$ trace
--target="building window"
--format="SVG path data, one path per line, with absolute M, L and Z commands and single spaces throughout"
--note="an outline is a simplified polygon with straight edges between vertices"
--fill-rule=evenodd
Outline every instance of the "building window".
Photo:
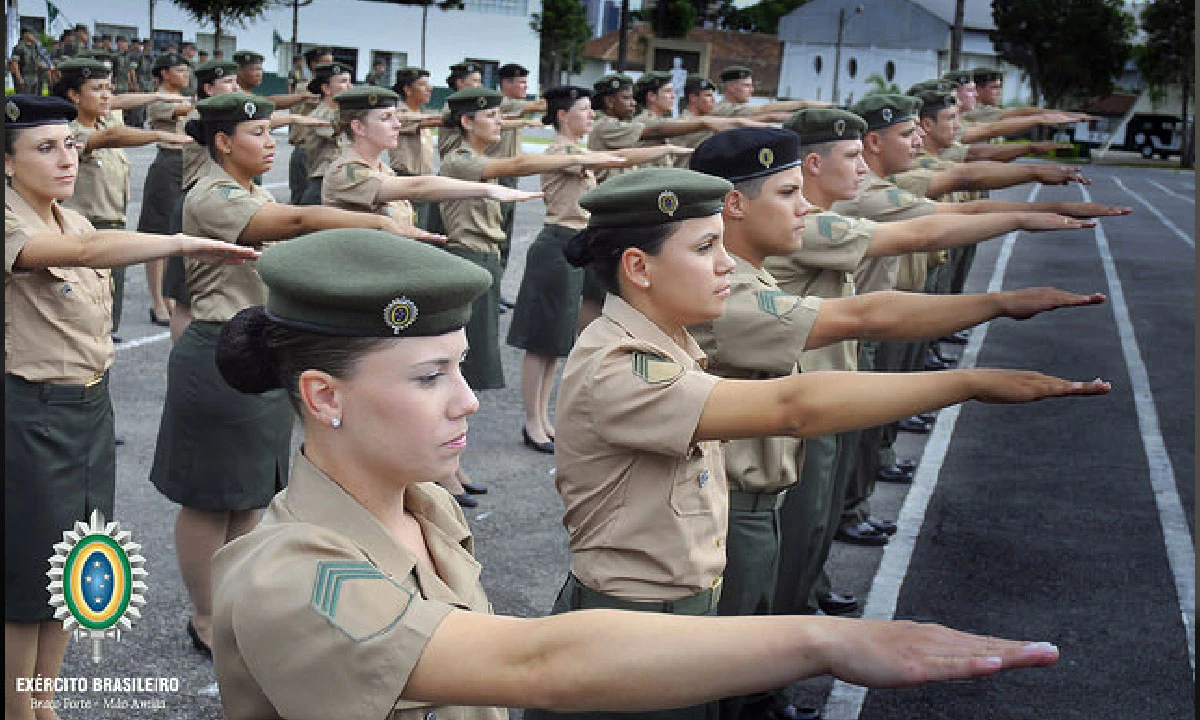
M 856 58 L 851 57 L 848 61 L 847 69 L 848 75 L 851 79 L 855 78 L 857 73 L 858 68 L 858 64 Z
M 895 63 L 891 61 L 886 61 L 884 71 L 886 80 L 890 82 L 894 80 L 896 70 Z
M 469 12 L 517 16 L 523 16 L 527 14 L 528 8 L 528 0 L 464 0 L 463 9 Z
M 820 74 L 823 66 L 823 60 L 821 56 L 816 56 L 814 59 L 814 70 L 816 74 Z
M 154 29 L 152 37 L 152 42 L 154 50 L 159 53 L 164 52 L 170 45 L 174 45 L 178 49 L 182 49 L 182 32 L 178 31 Z
M 237 37 L 223 32 L 221 40 L 221 49 L 224 55 L 224 59 L 230 60 L 237 49 Z M 198 50 L 204 50 L 210 53 L 214 52 L 214 44 L 215 34 L 196 32 L 196 44 Z
M 95 35 L 109 35 L 114 41 L 113 47 L 115 48 L 115 39 L 118 35 L 122 35 L 128 38 L 138 37 L 138 28 L 134 26 L 101 23 L 97 22 L 95 25 Z

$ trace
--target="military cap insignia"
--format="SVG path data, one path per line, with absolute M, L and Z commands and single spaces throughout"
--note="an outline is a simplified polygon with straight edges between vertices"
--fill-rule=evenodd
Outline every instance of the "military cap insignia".
M 378 96 L 373 93 L 367 96 L 367 101 L 368 105 L 372 107 L 376 106 L 378 102 Z
M 664 383 L 672 381 L 684 373 L 684 369 L 682 365 L 662 356 L 640 351 L 635 351 L 632 356 L 632 368 L 635 375 L 650 383 Z
M 224 67 L 217 67 L 213 69 L 213 73 L 215 78 L 220 78 L 224 76 L 225 72 Z
M 834 242 L 839 242 L 845 237 L 851 227 L 851 223 L 835 215 L 828 215 L 822 214 L 817 217 L 817 226 L 818 232 L 822 237 Z
M 476 103 L 479 108 L 486 108 L 488 101 L 487 97 L 483 96 L 477 97 Z
M 414 593 L 401 585 L 383 571 L 366 561 L 351 561 L 339 562 L 323 561 L 318 563 L 310 600 L 311 609 L 352 640 L 359 641 L 368 640 L 390 630 L 404 617 L 414 598 Z
M 91 68 L 87 67 L 80 68 L 80 76 L 85 79 L 89 79 L 91 76 Z
M 833 127 L 834 133 L 838 138 L 844 136 L 846 129 L 846 123 L 845 119 L 837 119 L 834 123 Z
M 790 314 L 800 303 L 800 298 L 777 290 L 764 290 L 757 293 L 760 310 L 775 317 L 784 317 Z
M 20 116 L 20 110 L 16 103 L 10 100 L 6 104 L 5 114 L 9 121 L 16 122 Z
M 578 89 L 574 88 L 571 88 L 568 93 L 570 99 L 574 100 L 578 98 Z
M 660 193 L 657 200 L 658 209 L 665 214 L 672 217 L 679 207 L 679 200 L 676 194 L 672 191 L 667 190 Z
M 618 89 L 621 84 L 619 79 L 614 78 L 610 82 L 610 87 L 613 89 Z
M 384 322 L 393 330 L 393 334 L 397 335 L 414 323 L 418 315 L 418 309 L 415 303 L 406 297 L 401 297 L 392 300 L 384 309 Z
M 226 200 L 236 200 L 250 195 L 250 191 L 235 184 L 221 185 L 219 191 Z
M 249 101 L 244 104 L 243 109 L 247 117 L 251 119 L 255 115 L 257 110 L 256 105 L 252 102 Z
M 893 116 L 893 112 L 891 108 L 882 108 L 881 115 L 884 121 L 889 123 L 892 122 Z
M 367 169 L 362 165 L 353 162 L 345 164 L 345 170 L 351 182 L 358 182 L 359 178 Z
M 758 154 L 758 161 L 766 168 L 770 168 L 774 162 L 774 152 L 769 148 L 762 148 Z

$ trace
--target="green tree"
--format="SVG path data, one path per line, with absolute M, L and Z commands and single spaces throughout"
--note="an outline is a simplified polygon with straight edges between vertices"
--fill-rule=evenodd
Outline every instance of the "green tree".
M 582 64 L 582 47 L 591 36 L 591 30 L 587 22 L 585 7 L 577 0 L 543 0 L 541 13 L 533 13 L 530 27 L 541 36 L 540 59 L 542 84 L 552 86 L 561 83 L 561 73 L 564 67 L 570 72 L 577 72 Z
M 269 7 L 273 4 L 272 0 L 173 0 L 171 1 L 199 24 L 210 25 L 214 28 L 214 48 L 219 48 L 224 30 L 230 25 L 244 26 L 247 21 L 262 18 Z
M 659 0 L 651 19 L 652 27 L 657 37 L 668 38 L 685 38 L 690 30 L 696 26 L 699 13 L 695 5 L 689 0 Z
M 795 9 L 807 3 L 809 0 L 765 0 L 743 8 L 734 7 L 732 0 L 723 0 L 718 13 L 718 22 L 723 29 L 773 34 L 777 33 L 780 19 Z
M 1194 96 L 1195 70 L 1194 26 L 1195 22 L 1195 3 L 1191 0 L 1154 0 L 1142 8 L 1140 22 L 1147 39 L 1145 46 L 1138 48 L 1136 55 L 1138 69 L 1152 89 L 1161 92 L 1170 87 L 1178 87 L 1181 95 L 1183 119 L 1187 121 L 1189 100 Z M 1181 165 L 1188 168 L 1194 166 L 1194 150 L 1193 133 L 1185 130 Z
M 1034 98 L 1044 98 L 1048 106 L 1055 107 L 1066 97 L 1082 98 L 1107 95 L 1112 91 L 1113 81 L 1122 71 L 1132 52 L 1130 40 L 1135 30 L 1134 18 L 1123 10 L 1123 0 L 1071 0 L 1067 2 L 1048 2 L 1044 0 L 993 0 L 993 16 L 996 27 L 991 36 L 1003 59 L 1023 69 L 1029 76 Z
M 903 94 L 903 92 L 897 84 L 888 82 L 882 74 L 874 73 L 866 77 L 865 81 L 870 87 L 864 96 L 884 94 Z

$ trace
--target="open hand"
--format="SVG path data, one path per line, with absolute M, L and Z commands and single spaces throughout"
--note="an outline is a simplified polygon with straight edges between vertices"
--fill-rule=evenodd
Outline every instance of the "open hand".
M 1079 218 L 1089 218 L 1107 216 L 1118 216 L 1127 215 L 1132 212 L 1132 208 L 1128 207 L 1112 206 L 1089 202 L 1063 202 L 1055 204 L 1055 208 L 1059 213 Z
M 173 236 L 181 241 L 181 254 L 201 262 L 211 264 L 234 265 L 241 264 L 248 260 L 254 260 L 260 256 L 260 252 L 249 246 L 234 244 L 212 239 L 196 237 L 182 234 Z
M 1077 218 L 1053 213 L 1034 212 L 1029 214 L 1022 222 L 1022 229 L 1026 231 L 1045 231 L 1078 229 L 1094 227 L 1096 223 L 1094 220 Z
M 529 192 L 497 185 L 491 195 L 491 199 L 500 202 L 519 202 L 537 199 L 544 197 L 544 192 Z
M 159 142 L 186 145 L 196 144 L 194 138 L 185 134 L 170 132 L 160 132 L 159 138 Z
M 1103 304 L 1107 298 L 1103 293 L 1079 294 L 1048 287 L 1039 287 L 1000 292 L 1003 309 L 1003 315 L 1018 320 L 1028 319 L 1040 313 L 1066 307 L 1074 307 Z
M 1091 181 L 1083 175 L 1080 168 L 1068 165 L 1049 164 L 1045 165 L 1038 165 L 1035 172 L 1038 182 L 1049 185 L 1062 185 L 1072 182 L 1077 182 L 1083 185 L 1090 185 Z
M 405 237 L 433 244 L 444 244 L 448 238 L 443 235 L 428 232 L 413 225 L 400 223 L 389 217 L 386 217 L 383 227 L 380 229 Z
M 976 389 L 973 398 L 982 402 L 999 404 L 1026 403 L 1053 397 L 1080 395 L 1098 395 L 1107 394 L 1111 388 L 1110 384 L 1099 379 L 1088 382 L 1070 381 L 1032 371 L 993 369 L 973 369 L 968 371 L 976 381 Z

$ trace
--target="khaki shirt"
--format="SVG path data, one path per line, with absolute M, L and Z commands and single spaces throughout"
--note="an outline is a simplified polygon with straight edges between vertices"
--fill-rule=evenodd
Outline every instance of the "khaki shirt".
M 422 720 L 435 714 L 442 720 L 506 720 L 505 709 L 434 706 L 404 699 L 403 692 L 416 665 L 441 621 L 452 611 L 490 613 L 491 608 L 479 580 L 480 566 L 473 556 L 473 540 L 463 514 L 447 492 L 432 483 L 414 483 L 405 488 L 404 505 L 419 524 L 435 568 L 418 560 L 369 511 L 298 452 L 287 488 L 275 497 L 257 528 L 220 549 L 213 559 L 214 629 L 214 665 L 226 717 L 230 720 L 281 718 L 389 718 L 393 720 Z
M 295 147 L 303 146 L 304 137 L 310 128 L 307 126 L 302 126 L 298 124 L 289 124 L 288 135 L 288 142 Z M 319 103 L 319 99 L 307 99 L 299 102 L 289 108 L 288 112 L 293 115 L 310 115 Z M 302 92 L 305 88 L 298 88 L 295 92 Z
M 671 143 L 680 146 L 695 148 L 705 140 L 713 135 L 711 131 L 703 130 L 676 137 L 671 139 Z M 676 167 L 687 168 L 690 166 L 690 155 L 674 157 L 674 164 Z M 680 115 L 680 119 L 691 119 L 699 117 L 685 109 Z
M 187 117 L 174 115 L 177 104 L 163 101 L 154 101 L 146 106 L 146 120 L 150 130 L 177 133 L 183 133 Z M 183 145 L 175 143 L 168 143 L 160 142 L 156 145 L 161 149 L 181 149 Z
M 124 224 L 126 220 L 126 210 L 130 194 L 130 163 L 125 153 L 119 148 L 88 149 L 87 142 L 92 134 L 107 127 L 105 120 L 96 120 L 96 127 L 85 127 L 75 120 L 68 123 L 71 132 L 85 148 L 79 154 L 79 162 L 74 195 L 63 202 L 63 206 L 81 213 L 91 221 L 104 221 Z
M 878 222 L 903 220 L 928 215 L 936 210 L 936 203 L 898 187 L 868 170 L 865 186 L 853 200 L 835 202 L 830 209 L 834 212 L 845 216 L 869 219 Z M 861 293 L 895 289 L 899 263 L 898 257 L 866 258 L 856 272 L 856 289 Z
M 996 122 L 1003 119 L 1003 109 L 995 106 L 987 105 L 978 105 L 977 107 L 960 115 L 964 121 L 975 124 L 984 123 Z
M 273 195 L 260 186 L 252 184 L 249 191 L 240 185 L 216 163 L 212 163 L 185 198 L 183 211 L 182 230 L 187 234 L 235 243 L 250 221 L 263 205 L 275 202 Z M 242 309 L 266 303 L 267 291 L 253 261 L 237 265 L 207 264 L 185 257 L 186 282 L 192 295 L 192 311 L 195 320 L 214 322 L 226 322 Z
M 958 141 L 956 141 L 941 151 L 938 156 L 940 159 L 952 162 L 966 162 L 967 154 L 969 150 L 969 146 Z
M 798 362 L 820 309 L 821 298 L 800 297 L 783 292 L 768 271 L 754 268 L 749 262 L 735 256 L 735 270 L 730 274 L 731 292 L 720 318 L 688 328 L 708 358 L 707 370 L 717 376 L 736 379 L 763 379 L 787 376 L 799 372 Z M 734 440 L 723 443 L 725 473 L 731 490 L 752 493 L 775 493 L 794 485 L 798 479 L 797 452 L 802 441 L 792 437 L 767 437 Z
M 457 127 L 449 127 L 443 122 L 438 131 L 437 149 L 440 158 L 444 158 L 456 150 L 463 145 L 463 136 L 461 128 Z M 444 117 L 448 117 L 448 113 L 444 113 Z
M 646 127 L 661 124 L 674 118 L 667 118 L 651 113 L 647 110 L 643 110 L 633 118 L 633 122 L 640 123 Z M 639 139 L 638 144 L 639 147 L 655 147 L 667 144 L 674 139 L 666 137 L 653 139 Z M 661 159 L 652 163 L 644 163 L 638 167 L 666 167 L 671 165 L 670 159 Z
M 723 99 L 715 105 L 711 114 L 715 116 L 726 117 L 749 117 L 753 115 L 753 107 L 748 103 L 734 103 L 727 100 Z
M 399 175 L 425 175 L 432 174 L 434 170 L 434 157 L 435 147 L 432 130 L 428 128 L 421 128 L 415 121 L 408 119 L 421 114 L 411 110 L 407 106 L 401 105 L 397 107 L 397 116 L 402 122 L 397 149 L 389 150 L 389 166 Z
M 586 227 L 590 213 L 579 205 L 579 200 L 583 194 L 595 188 L 597 184 L 593 169 L 575 166 L 564 169 L 541 174 L 541 185 L 546 199 L 545 223 L 557 225 L 580 231 Z M 576 144 L 564 143 L 557 140 L 545 149 L 545 155 L 582 154 L 586 152 Z
M 111 338 L 112 284 L 110 270 L 81 267 L 53 267 L 29 271 L 14 270 L 15 264 L 30 236 L 45 234 L 82 235 L 95 230 L 86 218 L 77 212 L 52 204 L 52 211 L 58 224 L 49 228 L 18 193 L 9 188 L 5 195 L 5 371 L 30 381 L 60 384 L 84 384 L 98 377 L 113 363 L 113 347 Z
M 446 247 L 463 247 L 476 252 L 498 254 L 500 246 L 507 241 L 503 228 L 502 206 L 499 202 L 486 198 L 472 198 L 460 200 L 443 201 L 438 204 L 448 240 Z M 488 161 L 488 157 L 478 153 L 469 146 L 463 145 L 442 160 L 438 174 L 448 177 L 476 182 L 483 182 L 482 172 Z M 486 182 L 496 183 L 494 178 Z
M 508 158 L 521 154 L 521 129 L 502 129 L 499 141 L 488 148 L 487 155 L 496 158 Z M 525 108 L 529 105 L 529 101 L 505 97 L 501 103 L 500 108 L 501 113 L 506 117 L 510 115 L 524 115 Z
M 636 121 L 625 122 L 598 111 L 588 141 L 588 149 L 601 152 L 616 151 L 638 145 L 645 125 Z M 595 170 L 597 182 L 601 183 L 608 179 L 628 171 L 633 168 L 606 168 Z
M 640 312 L 614 294 L 607 295 L 602 315 L 582 332 L 567 361 L 559 393 L 555 482 L 565 507 L 563 523 L 569 534 L 572 572 L 586 587 L 627 600 L 678 600 L 717 585 L 724 570 L 728 512 L 728 489 L 719 442 L 692 442 L 704 406 L 719 378 L 703 371 L 704 354 L 689 335 L 681 348 Z
M 318 178 L 323 177 L 332 163 L 340 153 L 340 135 L 332 125 L 326 126 L 317 126 L 309 127 L 301 142 L 305 149 L 310 178 Z M 325 104 L 321 104 L 308 114 L 312 117 L 328 120 L 332 123 L 337 122 L 339 114 L 337 110 Z
M 385 202 L 378 200 L 385 178 L 395 177 L 395 172 L 378 158 L 373 165 L 348 145 L 342 155 L 328 168 L 322 188 L 321 204 L 348 210 L 386 215 L 401 223 L 414 224 L 414 211 L 410 202 L 404 199 Z

